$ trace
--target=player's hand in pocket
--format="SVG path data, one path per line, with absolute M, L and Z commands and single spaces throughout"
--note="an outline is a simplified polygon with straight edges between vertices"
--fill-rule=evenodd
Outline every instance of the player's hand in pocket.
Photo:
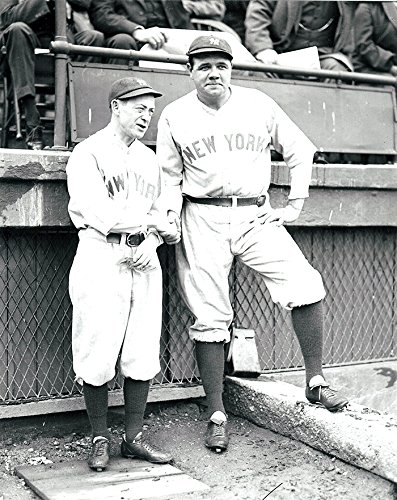
M 134 252 L 132 257 L 128 258 L 128 266 L 130 269 L 137 270 L 143 272 L 148 272 L 157 268 L 158 264 L 157 252 L 156 252 L 158 244 L 157 240 L 149 235 L 146 239 L 135 248 Z
M 261 208 L 257 216 L 258 219 L 261 224 L 274 224 L 280 226 L 285 223 L 289 223 L 293 222 L 298 219 L 302 209 L 304 201 L 304 199 L 293 199 L 295 200 L 290 200 L 286 206 L 282 208 L 272 208 L 270 203 L 265 203 Z

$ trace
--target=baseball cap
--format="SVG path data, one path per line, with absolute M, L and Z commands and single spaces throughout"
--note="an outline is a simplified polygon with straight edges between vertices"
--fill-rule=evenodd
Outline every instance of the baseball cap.
M 133 77 L 124 77 L 114 82 L 111 87 L 109 94 L 109 105 L 113 99 L 126 99 L 135 97 L 147 94 L 152 95 L 156 98 L 162 96 L 162 93 L 156 91 L 144 80 Z
M 201 53 L 215 52 L 219 52 L 227 55 L 229 59 L 233 59 L 232 50 L 229 44 L 226 40 L 210 35 L 212 36 L 205 35 L 197 38 L 192 42 L 188 50 L 187 55 L 190 56 Z

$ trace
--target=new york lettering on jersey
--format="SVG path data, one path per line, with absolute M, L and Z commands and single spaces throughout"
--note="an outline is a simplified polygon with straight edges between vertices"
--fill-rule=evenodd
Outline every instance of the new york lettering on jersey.
M 108 178 L 104 177 L 104 181 L 110 198 L 114 199 L 117 193 L 123 193 L 123 198 L 128 198 L 132 191 L 137 193 L 146 198 L 153 200 L 156 198 L 156 186 L 143 177 L 142 175 L 135 172 L 131 176 L 127 170 L 126 170 Z
M 238 151 L 248 151 L 261 153 L 265 151 L 268 144 L 268 139 L 257 134 L 236 132 L 237 133 L 224 134 L 217 136 L 213 135 L 194 140 L 188 145 L 182 148 L 182 153 L 185 159 L 189 162 L 191 162 L 209 155 L 227 151 L 231 152 Z

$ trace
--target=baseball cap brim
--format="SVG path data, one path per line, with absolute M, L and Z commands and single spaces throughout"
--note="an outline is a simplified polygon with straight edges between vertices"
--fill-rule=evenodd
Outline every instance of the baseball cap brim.
M 228 52 L 219 48 L 215 48 L 210 47 L 212 48 L 199 48 L 194 50 L 187 53 L 188 56 L 191 56 L 199 54 L 210 53 L 219 53 L 225 56 L 232 61 L 233 57 L 229 52 Z
M 115 98 L 122 100 L 126 99 L 140 96 L 145 95 L 152 95 L 156 98 L 162 96 L 163 94 L 148 87 L 149 88 L 144 88 L 136 89 L 126 93 L 121 96 Z

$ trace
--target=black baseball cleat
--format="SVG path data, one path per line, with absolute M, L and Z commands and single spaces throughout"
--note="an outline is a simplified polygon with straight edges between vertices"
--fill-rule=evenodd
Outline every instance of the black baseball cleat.
M 89 467 L 94 470 L 98 472 L 103 471 L 107 467 L 109 460 L 109 441 L 106 437 L 98 436 L 93 439 L 91 448 L 90 455 L 87 462 Z
M 215 416 L 213 415 L 208 423 L 208 424 L 205 436 L 205 446 L 215 452 L 220 453 L 226 450 L 228 446 L 229 442 L 229 435 L 227 427 L 227 421 L 214 421 L 211 419 Z
M 142 437 L 142 433 L 139 433 L 135 439 L 131 442 L 127 442 L 123 436 L 121 447 L 121 455 L 126 458 L 136 458 L 148 461 L 149 462 L 159 464 L 164 464 L 172 462 L 173 458 L 169 453 L 162 452 L 154 446 L 145 441 Z
M 348 400 L 342 396 L 338 395 L 336 390 L 330 388 L 328 384 L 321 375 L 315 375 L 306 387 L 305 395 L 310 403 L 321 405 L 331 412 L 336 412 L 347 406 Z

